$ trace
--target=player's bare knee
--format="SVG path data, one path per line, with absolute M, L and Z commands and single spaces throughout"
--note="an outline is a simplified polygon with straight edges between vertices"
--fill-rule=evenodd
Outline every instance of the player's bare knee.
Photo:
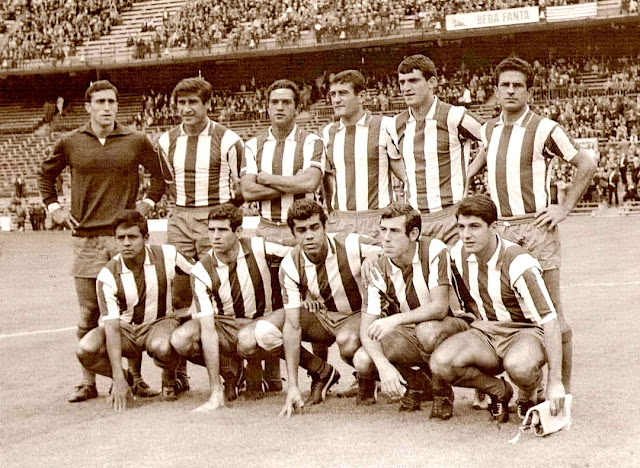
M 357 372 L 360 374 L 368 375 L 372 373 L 374 365 L 372 360 L 368 354 L 362 346 L 356 352 L 353 357 L 353 365 Z
M 170 358 L 172 351 L 172 346 L 169 338 L 163 337 L 155 337 L 151 342 L 148 347 L 147 352 L 152 359 L 162 362 L 167 362 Z
M 188 356 L 192 355 L 194 345 L 193 341 L 194 341 L 193 337 L 185 327 L 179 327 L 172 333 L 170 341 L 171 345 L 179 355 Z
M 568 343 L 572 342 L 572 329 L 568 324 L 567 322 L 563 320 L 560 324 L 561 324 L 561 331 L 562 343 Z
M 453 362 L 452 357 L 449 353 L 444 350 L 436 349 L 431 356 L 429 363 L 429 366 L 433 374 L 436 375 L 445 380 L 450 380 L 453 376 Z
M 523 388 L 530 387 L 536 383 L 540 375 L 541 363 L 531 359 L 524 359 L 510 358 L 506 357 L 503 361 L 504 369 L 515 384 Z
M 352 360 L 354 355 L 360 347 L 361 345 L 358 333 L 339 333 L 336 337 L 336 342 L 339 348 L 341 355 L 346 359 Z
M 418 339 L 421 345 L 426 352 L 429 353 L 433 352 L 437 346 L 445 337 L 441 331 L 434 328 L 430 328 L 432 329 L 425 330 L 418 334 Z

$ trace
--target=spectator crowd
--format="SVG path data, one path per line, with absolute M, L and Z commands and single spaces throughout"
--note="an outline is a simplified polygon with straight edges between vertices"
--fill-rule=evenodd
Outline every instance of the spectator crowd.
M 191 50 L 198 49 L 205 50 L 222 43 L 228 50 L 255 49 L 264 39 L 273 38 L 278 47 L 296 43 L 304 36 L 319 43 L 389 35 L 405 20 L 412 20 L 415 28 L 423 30 L 440 30 L 443 26 L 446 15 L 538 5 L 542 8 L 555 5 L 578 3 L 583 0 L 406 0 L 283 0 L 194 0 L 186 3 L 182 9 L 171 15 L 165 11 L 161 24 L 155 25 L 152 19 L 144 23 L 140 32 L 153 32 L 151 36 L 130 36 L 127 42 L 134 58 L 141 58 L 155 54 L 158 58 L 173 48 Z M 44 59 L 56 63 L 76 54 L 78 47 L 85 41 L 97 39 L 110 31 L 112 26 L 118 23 L 122 11 L 131 6 L 133 0 L 5 0 L 0 7 L 0 59 L 3 68 L 19 67 L 26 59 Z M 623 10 L 632 13 L 637 12 L 637 0 L 629 0 L 620 5 Z
M 119 20 L 119 12 L 133 4 L 131 0 L 4 0 L 0 7 L 1 29 L 5 30 L 0 42 L 0 59 L 3 68 L 18 67 L 23 61 L 31 59 L 42 59 L 55 63 L 62 62 L 65 58 L 76 54 L 77 47 L 87 40 L 94 40 L 108 33 Z M 7 27 L 5 22 L 11 20 L 11 26 Z

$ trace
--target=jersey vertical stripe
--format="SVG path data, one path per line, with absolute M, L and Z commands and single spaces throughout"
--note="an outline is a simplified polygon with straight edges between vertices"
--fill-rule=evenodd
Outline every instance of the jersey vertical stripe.
M 434 102 L 424 121 L 417 121 L 409 109 L 394 117 L 396 123 L 390 127 L 390 135 L 399 152 L 404 160 L 409 184 L 410 204 L 425 213 L 439 211 L 460 201 L 464 193 L 470 154 L 470 143 L 481 139 L 481 122 L 463 107 L 449 105 L 434 97 Z
M 572 139 L 553 121 L 527 110 L 513 125 L 505 125 L 501 116 L 491 120 L 483 126 L 482 135 L 487 154 L 488 187 L 490 196 L 497 205 L 499 216 L 506 217 L 534 214 L 550 204 L 550 179 L 549 168 L 552 158 L 557 156 L 569 162 L 579 152 Z
M 246 143 L 244 159 L 241 171 L 242 175 L 249 174 L 256 175 L 261 171 L 276 175 L 293 176 L 302 170 L 315 167 L 323 171 L 324 159 L 324 149 L 321 138 L 295 125 L 289 136 L 283 141 L 276 140 L 270 129 L 265 133 L 251 139 Z M 274 221 L 281 222 L 285 221 L 287 212 L 292 203 L 297 199 L 308 197 L 312 198 L 314 194 L 288 194 L 276 199 L 259 201 L 260 213 L 264 218 Z
M 447 286 L 451 284 L 450 264 L 449 255 L 445 244 L 440 240 L 428 237 L 419 239 L 411 264 L 401 268 L 397 267 L 392 261 L 385 257 L 381 257 L 378 265 L 383 279 L 369 286 L 367 294 L 367 313 L 374 315 L 381 315 L 384 302 L 391 303 L 387 313 L 408 312 L 431 302 L 430 291 L 439 286 Z
M 376 246 L 371 238 L 351 233 L 327 233 L 328 251 L 325 261 L 317 265 L 310 261 L 298 246 L 283 260 L 280 271 L 281 283 L 283 290 L 283 300 L 285 308 L 296 308 L 301 306 L 302 301 L 306 299 L 308 294 L 317 299 L 322 299 L 327 310 L 346 314 L 360 312 L 362 305 L 362 293 L 360 289 L 361 279 L 361 263 L 364 257 L 374 252 L 379 252 L 380 248 Z
M 186 207 L 214 206 L 229 201 L 232 197 L 232 181 L 238 178 L 243 154 L 243 146 L 241 138 L 231 130 L 216 122 L 210 121 L 207 126 L 199 135 L 190 136 L 185 133 L 181 125 L 163 134 L 158 141 L 160 147 L 169 167 L 173 172 L 176 195 L 176 205 Z
M 542 278 L 542 270 L 537 260 L 521 247 L 498 236 L 498 247 L 487 263 L 480 263 L 474 254 L 470 255 L 463 251 L 462 242 L 458 242 L 451 250 L 452 265 L 459 272 L 464 284 L 465 300 L 474 302 L 465 304 L 468 310 L 477 312 L 478 318 L 491 321 L 515 322 L 543 324 L 556 317 L 556 312 Z
M 197 316 L 204 316 L 212 314 L 251 318 L 259 317 L 272 310 L 272 287 L 269 266 L 270 261 L 284 257 L 291 249 L 287 247 L 265 241 L 261 238 L 256 237 L 249 239 L 240 239 L 238 254 L 236 260 L 230 264 L 219 261 L 211 250 L 193 267 L 192 277 L 196 306 Z
M 171 301 L 171 285 L 176 273 L 176 267 L 186 270 L 190 269 L 190 265 L 181 255 L 177 253 L 175 247 L 167 245 L 145 247 L 145 260 L 141 274 L 137 275 L 124 264 L 121 255 L 116 255 L 100 272 L 97 279 L 96 289 L 101 316 L 101 321 L 118 318 L 132 324 L 148 323 L 165 316 L 173 313 Z
M 344 211 L 359 211 L 380 209 L 391 203 L 393 195 L 389 163 L 389 157 L 398 157 L 390 142 L 387 126 L 392 124 L 391 118 L 372 114 L 367 111 L 355 125 L 346 126 L 341 121 L 330 124 L 323 129 L 323 138 L 327 152 L 328 170 L 333 171 L 336 179 L 335 193 L 332 202 L 334 209 Z

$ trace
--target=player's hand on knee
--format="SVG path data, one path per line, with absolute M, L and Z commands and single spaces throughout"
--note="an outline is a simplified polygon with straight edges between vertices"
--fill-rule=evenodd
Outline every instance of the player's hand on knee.
M 393 331 L 397 325 L 394 316 L 389 316 L 391 317 L 380 318 L 371 323 L 368 330 L 368 334 L 370 339 L 377 341 L 381 340 L 385 336 Z
M 110 403 L 114 410 L 118 411 L 122 411 L 126 409 L 133 398 L 133 394 L 131 389 L 126 380 L 122 379 L 114 379 L 110 395 Z
M 284 407 L 279 414 L 279 416 L 285 416 L 288 418 L 297 411 L 302 415 L 304 404 L 300 391 L 297 387 L 291 387 L 288 391 Z
M 548 382 L 547 387 L 547 393 L 546 397 L 550 404 L 550 411 L 552 416 L 556 416 L 563 413 L 564 408 L 564 404 L 565 390 L 562 382 L 560 380 L 553 382 Z
M 381 390 L 392 398 L 398 398 L 403 396 L 406 391 L 406 381 L 395 367 L 391 365 L 379 369 L 379 375 L 381 382 Z
M 222 387 L 219 387 L 212 389 L 212 393 L 210 398 L 207 402 L 193 410 L 193 412 L 208 412 L 216 410 L 225 407 L 224 395 Z

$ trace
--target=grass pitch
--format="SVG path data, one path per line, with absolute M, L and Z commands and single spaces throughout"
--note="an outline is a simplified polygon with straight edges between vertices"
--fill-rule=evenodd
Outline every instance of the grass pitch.
M 223 410 L 205 415 L 190 412 L 209 397 L 206 370 L 190 365 L 192 392 L 174 403 L 140 399 L 125 413 L 117 414 L 109 408 L 106 396 L 109 379 L 98 378 L 99 399 L 70 405 L 65 398 L 81 375 L 74 354 L 77 308 L 70 271 L 71 241 L 68 232 L 0 233 L 0 466 L 177 467 L 187 466 L 238 467 L 324 467 L 522 466 L 561 467 L 640 466 L 640 405 L 635 398 L 639 387 L 640 332 L 636 322 L 640 308 L 640 218 L 569 218 L 561 227 L 563 250 L 562 292 L 565 309 L 574 333 L 573 428 L 542 439 L 527 434 L 516 446 L 507 443 L 517 432 L 516 418 L 499 428 L 488 420 L 487 412 L 470 410 L 472 391 L 457 388 L 454 418 L 445 422 L 428 420 L 430 403 L 419 413 L 398 414 L 397 405 L 381 402 L 369 408 L 356 407 L 353 399 L 338 399 L 332 391 L 326 402 L 288 420 L 277 416 L 284 401 L 284 394 L 256 402 L 238 401 Z M 351 370 L 339 360 L 333 346 L 329 360 L 337 365 L 343 376 L 335 390 L 345 389 L 351 382 Z M 153 385 L 160 386 L 160 371 L 146 358 L 142 374 Z M 309 379 L 301 374 L 302 389 L 308 389 Z

